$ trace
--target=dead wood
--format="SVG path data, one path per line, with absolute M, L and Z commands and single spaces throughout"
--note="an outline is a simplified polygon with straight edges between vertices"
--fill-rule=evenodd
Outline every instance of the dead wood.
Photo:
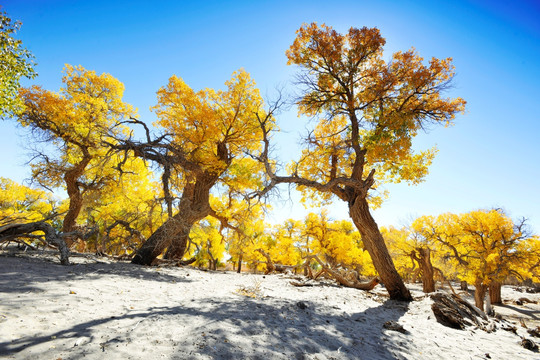
M 317 277 L 324 273 L 329 275 L 336 280 L 339 284 L 344 286 L 368 291 L 373 289 L 380 281 L 377 277 L 368 282 L 362 283 L 355 279 L 348 279 L 337 271 L 330 268 L 323 262 L 320 259 L 317 255 L 311 255 L 305 258 L 308 259 L 312 259 L 318 262 L 322 269 L 317 275 Z
M 439 293 L 435 293 L 430 296 L 433 299 L 432 310 L 438 322 L 449 327 L 459 329 L 464 329 L 468 326 L 476 325 L 482 328 L 485 328 L 488 319 L 485 313 L 476 307 L 454 294 Z
M 0 242 L 15 239 L 19 237 L 32 236 L 32 233 L 39 231 L 44 233 L 44 238 L 40 238 L 49 245 L 57 248 L 60 253 L 60 261 L 62 265 L 69 265 L 69 249 L 66 244 L 66 243 L 62 237 L 62 234 L 57 232 L 50 224 L 42 221 L 23 224 L 10 224 L 0 227 Z
M 302 282 L 290 281 L 289 283 L 294 286 L 297 287 L 310 287 L 315 286 L 311 283 Z
M 525 303 L 531 303 L 536 304 L 539 302 L 531 300 L 525 297 L 521 297 L 515 301 L 515 304 L 519 305 L 523 305 Z

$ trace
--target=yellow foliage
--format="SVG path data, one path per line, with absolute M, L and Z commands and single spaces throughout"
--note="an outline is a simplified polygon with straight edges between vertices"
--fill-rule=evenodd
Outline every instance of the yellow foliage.
M 0 177 L 0 227 L 9 223 L 42 221 L 43 220 L 54 213 L 57 209 L 57 205 L 51 194 L 42 190 L 28 187 L 17 183 L 11 179 Z
M 426 64 L 414 49 L 393 54 L 390 61 L 386 62 L 383 58 L 384 39 L 376 28 L 350 28 L 346 34 L 340 34 L 329 26 L 312 23 L 303 25 L 297 32 L 296 38 L 286 53 L 289 65 L 294 64 L 302 67 L 301 84 L 306 86 L 298 104 L 299 114 L 313 117 L 319 115 L 318 122 L 305 140 L 306 146 L 299 161 L 287 165 L 289 174 L 326 184 L 333 180 L 345 187 L 350 179 L 359 181 L 365 179 L 371 171 L 375 170 L 373 189 L 377 189 L 386 183 L 405 181 L 414 185 L 424 179 L 437 149 L 414 153 L 411 140 L 429 123 L 451 124 L 456 114 L 464 110 L 465 102 L 462 98 L 449 99 L 440 96 L 455 73 L 451 59 L 432 59 Z M 322 191 L 304 186 L 299 188 L 304 194 L 304 199 L 315 199 L 315 205 L 323 204 L 340 191 L 335 188 L 328 187 Z M 384 198 L 385 192 L 367 196 L 372 206 L 379 206 Z

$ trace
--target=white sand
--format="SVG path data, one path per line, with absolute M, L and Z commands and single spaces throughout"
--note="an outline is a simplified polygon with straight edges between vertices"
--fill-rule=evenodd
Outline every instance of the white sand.
M 540 354 L 527 350 L 520 346 L 521 337 L 511 332 L 499 329 L 490 334 L 479 329 L 455 330 L 437 323 L 430 307 L 432 301 L 416 289 L 413 294 L 418 300 L 408 304 L 388 300 L 380 286 L 370 292 L 336 286 L 329 282 L 310 287 L 293 287 L 288 276 L 206 272 L 190 268 L 161 267 L 157 268 L 143 267 L 100 259 L 71 258 L 77 264 L 67 267 L 45 260 L 43 255 L 25 255 L 17 257 L 0 256 L 0 358 L 15 359 L 322 359 L 540 359 Z M 516 318 L 523 317 L 529 327 L 539 325 L 540 305 L 527 304 L 523 306 L 507 305 L 500 309 Z M 540 300 L 540 294 L 517 293 L 504 286 L 502 299 L 512 299 L 524 296 L 532 300 Z M 392 320 L 402 325 L 407 333 L 384 329 L 382 324 Z M 258 286 L 257 297 L 251 298 L 237 293 L 241 289 L 252 290 Z M 539 342 L 538 337 L 532 339 L 517 322 L 518 334 Z

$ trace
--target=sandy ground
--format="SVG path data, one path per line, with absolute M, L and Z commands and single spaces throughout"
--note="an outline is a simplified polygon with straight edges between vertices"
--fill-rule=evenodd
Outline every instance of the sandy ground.
M 539 325 L 540 306 L 536 304 L 508 305 L 495 308 L 516 323 L 518 335 L 500 328 L 491 334 L 479 329 L 455 330 L 437 323 L 431 309 L 432 300 L 421 293 L 418 287 L 411 287 L 416 301 L 408 304 L 387 300 L 384 288 L 378 286 L 371 292 L 340 287 L 326 281 L 311 287 L 295 287 L 290 284 L 290 275 L 261 275 L 203 271 L 191 268 L 163 267 L 144 267 L 92 257 L 72 257 L 73 265 L 67 267 L 59 265 L 54 257 L 28 253 L 8 256 L 0 253 L 0 358 L 7 359 L 321 359 L 540 359 L 540 354 L 520 347 L 521 335 L 539 342 L 539 338 L 531 338 L 517 320 L 522 317 L 528 327 Z M 540 300 L 540 294 L 525 294 L 503 287 L 503 299 L 510 300 L 525 296 L 532 300 Z M 387 329 L 382 325 L 392 320 L 403 326 L 405 333 Z

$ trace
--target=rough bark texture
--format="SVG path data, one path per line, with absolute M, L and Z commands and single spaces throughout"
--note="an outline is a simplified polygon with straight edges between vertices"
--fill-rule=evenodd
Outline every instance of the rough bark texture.
M 435 293 L 430 296 L 433 300 L 432 309 L 438 322 L 446 326 L 458 329 L 464 329 L 468 326 L 475 325 L 483 328 L 488 317 L 481 311 L 456 295 L 441 293 Z
M 391 258 L 381 233 L 376 223 L 370 213 L 368 204 L 365 198 L 360 197 L 356 197 L 355 201 L 349 204 L 349 212 L 352 219 L 361 234 L 363 243 L 371 257 L 375 268 L 379 274 L 382 282 L 389 293 L 391 300 L 412 301 L 412 297 L 398 273 Z
M 5 239 L 13 238 L 18 236 L 30 234 L 37 231 L 40 231 L 44 233 L 46 242 L 55 246 L 59 249 L 60 255 L 60 261 L 62 265 L 69 265 L 69 249 L 63 239 L 50 224 L 43 222 L 33 222 L 35 223 L 21 224 L 12 224 L 0 227 L 0 240 Z
M 157 229 L 139 249 L 133 258 L 131 263 L 142 265 L 151 265 L 154 260 L 167 249 L 165 258 L 181 260 L 185 252 L 187 245 L 191 228 L 195 223 L 209 215 L 211 210 L 209 203 L 209 197 L 210 189 L 214 182 L 210 179 L 204 179 L 208 181 L 202 181 L 198 180 L 194 183 L 186 185 L 179 206 L 177 214 L 170 218 Z
M 63 220 L 63 224 L 62 231 L 65 233 L 73 231 L 75 227 L 77 218 L 82 208 L 83 202 L 83 198 L 81 190 L 78 183 L 79 179 L 90 162 L 92 158 L 89 153 L 87 147 L 81 147 L 81 149 L 83 156 L 82 160 L 64 174 L 64 181 L 66 185 L 66 188 L 69 199 L 69 208 Z M 73 242 L 73 238 L 66 238 L 66 241 L 69 247 Z
M 484 300 L 487 288 L 487 286 L 483 284 L 481 279 L 476 279 L 475 282 L 475 291 L 474 296 L 475 300 L 475 304 L 479 309 L 483 311 L 484 309 Z
M 430 256 L 431 252 L 429 248 L 420 247 L 411 252 L 412 259 L 418 263 L 419 269 L 422 277 L 423 291 L 426 293 L 430 293 L 435 291 L 434 270 L 432 265 Z
M 318 262 L 322 268 L 312 279 L 317 279 L 322 273 L 326 273 L 336 280 L 339 284 L 344 286 L 368 291 L 373 289 L 381 281 L 377 278 L 375 278 L 370 281 L 363 283 L 359 282 L 356 278 L 348 278 L 344 276 L 339 272 L 334 270 L 321 261 L 319 257 L 315 255 L 310 255 L 305 259 L 312 259 Z
M 421 262 L 422 271 L 422 275 L 423 291 L 426 293 L 430 293 L 435 291 L 434 270 L 431 262 L 430 253 L 431 253 L 429 248 L 418 248 L 419 258 Z
M 502 304 L 501 292 L 501 288 L 502 284 L 499 282 L 494 281 L 490 283 L 489 288 L 489 292 L 490 300 L 491 304 Z

